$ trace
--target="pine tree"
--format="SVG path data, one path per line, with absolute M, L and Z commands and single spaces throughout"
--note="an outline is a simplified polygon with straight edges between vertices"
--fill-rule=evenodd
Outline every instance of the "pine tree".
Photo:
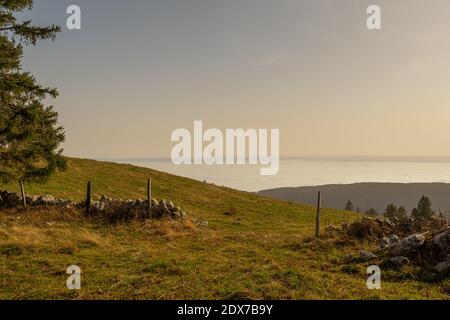
M 28 181 L 43 182 L 49 178 L 57 169 L 65 170 L 66 164 L 59 147 L 65 137 L 63 128 L 57 125 L 58 115 L 51 106 L 45 106 L 42 101 L 48 97 L 55 98 L 58 94 L 56 89 L 52 88 L 42 87 L 31 74 L 22 70 L 23 45 L 35 45 L 39 39 L 53 39 L 60 30 L 59 26 L 38 27 L 32 26 L 30 21 L 19 22 L 14 15 L 20 12 L 32 8 L 33 0 L 0 0 L 0 180 L 5 183 L 16 182 L 20 183 L 24 200 L 24 206 L 26 206 L 23 188 L 23 183 Z
M 378 215 L 378 212 L 373 208 L 370 209 L 365 212 L 367 215 L 376 216 Z
M 434 212 L 432 209 L 432 204 L 429 198 L 425 196 L 423 196 L 420 200 L 417 208 L 414 208 L 411 214 L 416 218 L 421 217 L 427 219 L 431 218 L 434 214 Z
M 407 217 L 407 211 L 405 207 L 403 206 L 402 206 L 398 208 L 397 213 L 397 217 L 402 218 Z
M 393 204 L 388 204 L 384 213 L 384 216 L 390 218 L 396 217 L 397 215 L 397 211 L 398 211 L 397 207 Z
M 353 204 L 349 199 L 345 207 L 345 210 L 350 211 L 354 211 L 354 206 Z

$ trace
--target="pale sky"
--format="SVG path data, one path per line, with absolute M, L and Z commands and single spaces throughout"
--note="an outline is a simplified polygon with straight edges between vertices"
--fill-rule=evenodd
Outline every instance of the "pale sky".
M 63 0 L 36 0 L 34 11 L 25 15 L 38 24 L 60 24 L 64 30 L 54 43 L 45 41 L 25 52 L 25 68 L 35 74 L 41 83 L 59 88 L 60 96 L 52 102 L 60 114 L 60 122 L 66 129 L 65 155 L 94 158 L 122 157 L 170 157 L 171 146 L 170 135 L 175 128 L 193 128 L 193 120 L 202 120 L 206 128 L 280 128 L 280 151 L 282 156 L 450 156 L 450 1 L 446 0 L 201 0 Z M 65 28 L 66 9 L 69 4 L 78 4 L 82 11 L 82 31 L 70 31 Z M 378 4 L 382 10 L 382 31 L 369 31 L 366 27 L 366 8 L 371 4 Z

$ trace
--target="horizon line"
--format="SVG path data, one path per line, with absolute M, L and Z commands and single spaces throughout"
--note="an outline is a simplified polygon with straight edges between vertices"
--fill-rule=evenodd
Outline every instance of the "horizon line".
M 450 156 L 375 156 L 365 155 L 363 156 L 290 156 L 280 157 L 280 160 L 289 161 L 301 160 L 310 161 L 329 161 L 346 162 L 344 161 L 353 162 L 428 162 L 450 162 Z M 146 161 L 167 162 L 172 162 L 170 157 L 132 157 L 134 156 L 126 157 L 94 157 L 91 159 L 102 161 L 117 161 L 121 162 L 125 161 L 148 162 Z M 81 156 L 72 156 L 76 158 Z M 248 156 L 245 160 L 249 160 Z

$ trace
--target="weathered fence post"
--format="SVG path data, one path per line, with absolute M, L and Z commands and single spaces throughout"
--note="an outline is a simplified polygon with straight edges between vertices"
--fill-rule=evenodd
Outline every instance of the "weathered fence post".
M 23 181 L 20 181 L 20 185 L 22 198 L 23 209 L 26 210 L 27 208 L 26 198 L 24 188 Z
M 151 210 L 152 209 L 151 202 L 152 197 L 151 196 L 151 179 L 148 179 L 147 184 L 147 210 L 148 216 L 151 220 L 152 217 Z
M 321 193 L 319 190 L 318 195 L 317 207 L 316 222 L 316 227 L 315 236 L 318 237 L 320 236 L 320 219 L 321 201 Z
M 91 211 L 91 203 L 92 199 L 91 194 L 91 181 L 88 181 L 87 186 L 86 203 L 86 212 L 90 217 Z

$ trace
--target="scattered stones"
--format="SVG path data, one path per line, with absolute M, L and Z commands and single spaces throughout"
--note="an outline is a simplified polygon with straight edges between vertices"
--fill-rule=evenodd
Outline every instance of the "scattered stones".
M 382 239 L 396 234 L 399 237 L 405 237 L 414 233 L 417 234 L 429 231 L 437 231 L 447 227 L 448 223 L 445 219 L 436 217 L 429 219 L 414 218 L 410 217 L 407 217 L 398 219 L 396 218 L 391 219 L 369 218 L 363 218 L 362 220 L 349 224 L 342 224 L 342 231 L 349 237 L 358 239 L 373 240 Z
M 386 265 L 399 267 L 411 264 L 420 267 L 424 274 L 435 273 L 441 274 L 445 276 L 450 275 L 450 228 L 447 221 L 444 218 L 434 217 L 428 219 L 420 218 L 407 217 L 403 218 L 384 219 L 380 218 L 363 218 L 362 220 L 349 224 L 343 224 L 340 230 L 333 230 L 327 234 L 333 237 L 339 237 L 341 241 L 359 241 L 362 243 L 380 243 L 380 249 L 373 252 L 361 251 L 359 257 L 347 257 L 343 259 L 343 263 L 362 262 L 370 261 L 376 257 L 383 260 Z

